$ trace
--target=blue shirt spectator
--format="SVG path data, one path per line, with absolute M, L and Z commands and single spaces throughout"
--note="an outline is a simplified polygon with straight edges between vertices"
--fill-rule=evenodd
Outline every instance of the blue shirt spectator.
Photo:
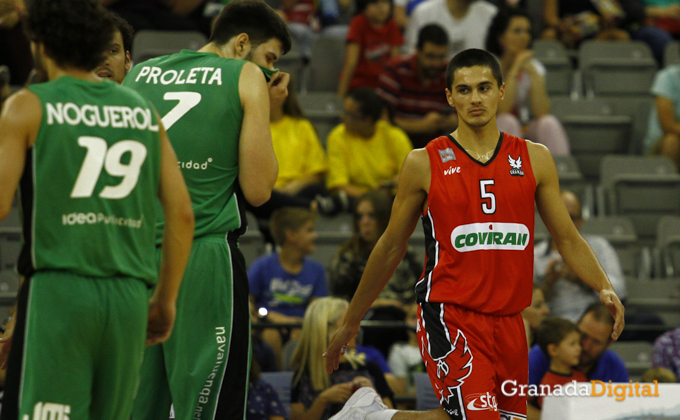
M 606 350 L 600 357 L 595 364 L 593 369 L 587 376 L 589 380 L 600 380 L 606 382 L 610 380 L 613 382 L 629 382 L 629 375 L 624 363 L 617 354 L 610 350 Z M 538 345 L 534 345 L 529 352 L 529 385 L 540 385 L 542 378 L 548 370 L 549 364 L 549 360 Z

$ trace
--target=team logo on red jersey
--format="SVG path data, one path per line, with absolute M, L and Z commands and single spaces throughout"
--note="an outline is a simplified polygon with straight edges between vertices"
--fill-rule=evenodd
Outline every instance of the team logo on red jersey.
M 511 167 L 510 174 L 513 176 L 524 176 L 524 172 L 521 170 L 522 166 L 521 154 L 516 160 L 512 158 L 510 154 L 508 154 L 508 161 Z
M 493 411 L 498 411 L 498 406 L 495 395 L 493 395 L 488 392 L 484 394 L 480 393 L 468 395 L 465 399 L 467 402 L 466 406 L 467 410 L 476 411 L 486 410 Z
M 445 163 L 452 160 L 456 160 L 456 157 L 454 152 L 451 148 L 448 148 L 444 149 L 438 149 L 442 163 Z

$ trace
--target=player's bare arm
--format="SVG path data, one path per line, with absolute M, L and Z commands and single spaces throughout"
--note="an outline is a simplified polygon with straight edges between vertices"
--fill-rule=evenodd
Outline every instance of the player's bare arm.
M 177 158 L 159 117 L 159 129 L 161 137 L 161 173 L 159 191 L 159 198 L 164 212 L 165 224 L 162 243 L 162 259 L 158 284 L 150 301 L 148 326 L 147 331 L 147 345 L 152 345 L 165 341 L 170 335 L 176 314 L 175 305 L 185 268 L 191 251 L 194 229 L 194 218 L 191 201 L 182 175 L 177 163 Z
M 404 256 L 407 249 L 408 240 L 416 226 L 422 210 L 426 206 L 431 177 L 429 157 L 426 149 L 416 149 L 409 153 L 402 166 L 398 191 L 392 209 L 389 224 L 371 254 L 359 284 L 341 326 L 333 336 L 326 354 L 326 369 L 329 373 L 338 368 L 341 349 L 358 331 L 361 319 L 387 283 Z
M 590 247 L 575 227 L 561 198 L 557 173 L 554 161 L 549 151 L 545 146 L 527 141 L 527 145 L 530 159 L 537 185 L 536 190 L 536 205 L 541 217 L 557 245 L 558 250 L 566 262 L 579 278 L 599 293 L 600 300 L 605 304 L 614 318 L 615 322 L 612 334 L 612 339 L 617 339 L 624 327 L 624 308 L 614 290 L 608 278 Z
M 269 200 L 278 174 L 278 164 L 274 152 L 269 124 L 269 100 L 268 87 L 260 69 L 254 63 L 246 62 L 242 69 L 239 81 L 239 90 L 243 111 L 243 118 L 239 143 L 239 182 L 245 197 L 248 202 L 254 206 L 260 206 Z
M 0 115 L 0 186 L 0 220 L 4 219 L 10 212 L 13 199 L 24 169 L 26 152 L 35 141 L 42 117 L 42 107 L 38 98 L 35 94 L 24 88 L 6 100 Z

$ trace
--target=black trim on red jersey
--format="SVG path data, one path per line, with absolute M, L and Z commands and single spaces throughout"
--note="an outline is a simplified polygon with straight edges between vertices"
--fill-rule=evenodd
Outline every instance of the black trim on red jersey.
M 466 149 L 461 146 L 454 137 L 450 134 L 446 136 L 466 155 L 473 161 L 478 164 L 482 166 L 487 166 L 494 161 L 500 150 L 501 149 L 504 136 L 504 132 L 500 132 L 499 139 L 496 147 L 492 156 L 488 161 L 483 163 L 474 158 L 468 153 Z
M 425 268 L 423 276 L 416 284 L 415 288 L 416 298 L 416 302 L 423 303 L 428 301 L 431 288 L 431 279 L 432 273 L 437 262 L 438 254 L 438 244 L 429 210 L 427 216 L 423 216 L 421 217 L 425 240 L 426 255 Z

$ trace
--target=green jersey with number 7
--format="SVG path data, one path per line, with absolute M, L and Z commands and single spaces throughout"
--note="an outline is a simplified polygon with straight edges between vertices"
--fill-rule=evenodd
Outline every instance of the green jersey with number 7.
M 196 221 L 194 237 L 218 234 L 224 235 L 229 232 L 245 229 L 241 196 L 237 194 L 239 166 L 239 138 L 243 113 L 238 87 L 240 73 L 245 61 L 223 58 L 211 53 L 184 50 L 179 53 L 155 58 L 136 65 L 125 78 L 123 85 L 130 87 L 150 99 L 162 117 L 162 121 L 175 151 L 191 197 Z M 161 221 L 158 225 L 159 233 L 164 228 Z
M 103 277 L 126 276 L 140 279 L 154 285 L 157 279 L 155 255 L 155 226 L 159 211 L 151 197 L 158 196 L 160 169 L 160 137 L 157 117 L 150 102 L 137 93 L 111 82 L 95 83 L 70 77 L 61 77 L 53 81 L 27 86 L 42 102 L 42 120 L 36 140 L 27 157 L 21 187 L 24 233 L 24 242 L 19 261 L 19 272 L 27 277 L 39 270 L 62 270 L 84 276 Z M 55 173 L 62 174 L 58 179 L 53 178 Z

